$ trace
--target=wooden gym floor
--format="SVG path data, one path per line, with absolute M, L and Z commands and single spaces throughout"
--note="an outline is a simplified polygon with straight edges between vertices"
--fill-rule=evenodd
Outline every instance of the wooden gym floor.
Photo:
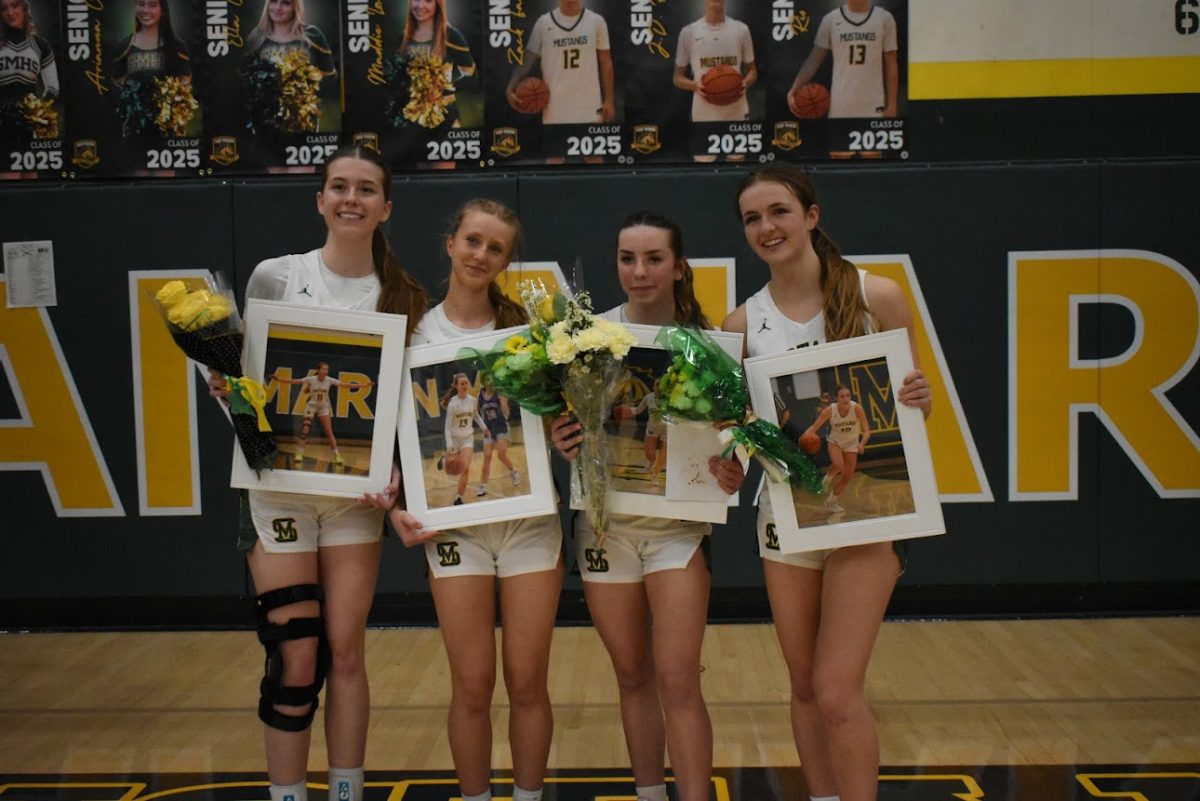
M 1005 621 L 888 622 L 883 627 L 868 677 L 868 693 L 879 720 L 884 798 L 1035 799 L 1129 798 L 1138 801 L 1195 801 L 1200 798 L 1200 619 L 1196 618 Z M 263 653 L 251 631 L 166 633 L 13 633 L 0 635 L 0 801 L 137 799 L 160 793 L 243 799 L 265 798 L 261 730 L 254 711 Z M 769 625 L 713 625 L 706 633 L 703 687 L 715 728 L 716 800 L 806 798 L 788 723 L 786 673 Z M 378 801 L 454 798 L 444 724 L 450 682 L 437 629 L 369 630 L 367 655 L 372 688 L 372 719 L 366 765 Z M 614 679 L 594 629 L 558 628 L 552 652 L 551 688 L 556 727 L 550 761 L 555 799 L 631 798 Z M 496 793 L 502 796 L 510 763 L 506 740 L 507 704 L 501 678 L 494 704 Z M 322 725 L 318 716 L 310 764 L 315 778 L 326 768 Z

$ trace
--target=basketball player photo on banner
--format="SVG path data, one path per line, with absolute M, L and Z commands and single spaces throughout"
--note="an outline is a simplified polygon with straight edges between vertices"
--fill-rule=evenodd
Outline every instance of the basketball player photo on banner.
M 775 522 L 774 541 L 783 553 L 807 551 L 880 541 L 929 536 L 945 532 L 923 412 L 896 402 L 893 390 L 914 367 L 907 331 L 900 329 L 744 360 L 753 409 L 759 417 L 779 426 L 809 457 L 822 474 L 821 493 L 783 481 L 767 481 L 766 488 Z
M 194 79 L 195 66 L 202 51 L 200 5 L 186 0 L 108 0 L 104 3 L 69 1 L 64 6 L 65 45 L 61 73 L 65 102 L 72 119 L 66 142 L 67 174 L 71 177 L 127 175 L 148 176 L 200 175 L 203 166 L 201 154 L 204 111 Z
M 770 151 L 779 158 L 800 159 L 850 158 L 907 158 L 907 147 L 904 117 L 907 105 L 907 0 L 795 0 L 793 8 L 763 7 L 761 14 L 770 16 L 769 58 L 772 69 L 767 79 L 766 112 L 771 124 Z
M 205 165 L 214 172 L 316 172 L 338 145 L 341 137 L 340 40 L 338 5 L 332 0 L 206 0 L 204 87 L 207 117 Z
M 65 118 L 60 88 L 59 63 L 61 56 L 60 5 L 52 0 L 0 0 L 0 155 L 0 178 L 16 178 L 59 177 L 64 173 L 63 136 Z
M 625 161 L 620 83 L 625 79 L 614 59 L 613 43 L 625 34 L 629 17 L 627 3 L 616 0 L 494 0 L 488 3 L 486 71 L 487 113 L 487 135 L 485 149 L 489 166 L 506 162 L 537 163 L 616 163 Z
M 343 0 L 345 114 L 344 129 L 348 141 L 378 149 L 392 168 L 400 169 L 480 167 L 483 153 L 483 87 L 478 61 L 483 48 L 481 5 L 473 0 L 391 0 L 387 2 Z
M 487 352 L 524 328 L 512 328 L 449 342 L 408 348 L 400 405 L 399 434 L 401 464 L 407 508 L 428 529 L 441 529 L 548 514 L 556 510 L 542 419 L 500 394 L 484 377 L 465 349 Z

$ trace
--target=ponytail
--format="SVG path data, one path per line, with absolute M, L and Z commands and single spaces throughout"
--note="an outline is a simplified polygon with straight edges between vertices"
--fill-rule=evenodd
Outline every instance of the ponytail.
M 649 210 L 641 210 L 629 215 L 618 228 L 618 239 L 621 231 L 638 226 L 646 226 L 666 231 L 669 239 L 669 246 L 673 256 L 681 270 L 681 277 L 675 280 L 673 287 L 674 309 L 674 320 L 678 325 L 693 326 L 703 329 L 712 328 L 711 323 L 703 313 L 694 291 L 694 273 L 685 256 L 682 228 L 673 219 Z
M 495 313 L 495 326 L 499 329 L 523 325 L 528 322 L 528 316 L 524 307 L 505 295 L 497 283 L 493 281 L 488 288 L 488 298 Z

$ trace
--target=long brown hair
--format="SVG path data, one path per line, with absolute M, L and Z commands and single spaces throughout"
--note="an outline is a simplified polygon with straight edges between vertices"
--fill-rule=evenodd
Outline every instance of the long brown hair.
M 713 327 L 701 309 L 694 290 L 694 273 L 686 258 L 681 227 L 673 219 L 649 210 L 640 210 L 628 216 L 621 224 L 618 230 L 618 240 L 621 231 L 637 226 L 647 226 L 666 231 L 669 237 L 669 246 L 673 255 L 681 269 L 681 277 L 675 280 L 673 288 L 674 304 L 674 321 L 682 325 L 689 325 L 704 329 Z
M 495 217 L 513 230 L 513 236 L 508 255 L 510 260 L 517 250 L 522 234 L 521 223 L 515 212 L 506 205 L 489 198 L 475 198 L 464 203 L 453 217 L 447 231 L 447 239 L 453 238 L 458 232 L 468 214 L 478 211 Z M 528 323 L 528 316 L 523 306 L 505 295 L 498 284 L 494 281 L 488 286 L 488 297 L 495 314 L 495 324 L 498 329 L 522 325 Z
M 445 58 L 448 24 L 445 8 L 445 0 L 436 0 L 435 16 L 432 25 L 434 32 L 431 49 L 432 54 L 440 58 Z M 413 15 L 410 1 L 410 6 L 406 18 L 405 28 L 398 51 L 401 55 L 406 52 L 416 32 L 417 24 Z
M 811 242 L 821 264 L 820 281 L 823 293 L 823 305 L 826 341 L 832 341 L 864 335 L 878 329 L 877 320 L 867 307 L 857 267 L 842 256 L 839 248 L 821 227 L 816 226 L 811 233 Z M 743 179 L 736 193 L 735 206 L 740 220 L 740 197 L 750 187 L 759 183 L 768 182 L 782 184 L 798 199 L 804 212 L 817 203 L 816 192 L 807 176 L 800 169 L 784 164 L 775 164 L 757 170 Z
M 380 294 L 376 311 L 407 315 L 407 332 L 410 337 L 416 326 L 429 307 L 429 295 L 425 288 L 403 268 L 394 253 L 381 224 L 374 231 L 372 237 L 372 253 L 374 269 L 380 284 Z M 348 145 L 340 148 L 327 159 L 321 173 L 322 189 L 327 182 L 330 165 L 340 158 L 354 158 L 370 162 L 381 170 L 381 187 L 385 200 L 390 200 L 391 172 L 377 150 L 356 145 Z

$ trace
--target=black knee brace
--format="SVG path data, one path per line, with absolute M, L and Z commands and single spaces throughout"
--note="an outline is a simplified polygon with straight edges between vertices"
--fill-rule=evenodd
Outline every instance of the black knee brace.
M 318 697 L 331 661 L 331 654 L 325 630 L 323 615 L 319 614 L 315 617 L 295 618 L 281 624 L 272 623 L 268 618 L 268 613 L 275 609 L 302 601 L 323 601 L 323 595 L 319 586 L 314 583 L 286 587 L 264 593 L 255 598 L 258 620 L 257 634 L 266 651 L 264 674 L 260 687 L 259 717 L 267 725 L 280 730 L 292 732 L 303 731 L 311 725 L 318 707 Z M 314 679 L 311 684 L 297 687 L 283 685 L 284 662 L 279 642 L 304 638 L 317 638 L 317 653 Z M 286 714 L 276 709 L 276 705 L 293 706 L 309 706 L 308 711 L 299 715 Z

